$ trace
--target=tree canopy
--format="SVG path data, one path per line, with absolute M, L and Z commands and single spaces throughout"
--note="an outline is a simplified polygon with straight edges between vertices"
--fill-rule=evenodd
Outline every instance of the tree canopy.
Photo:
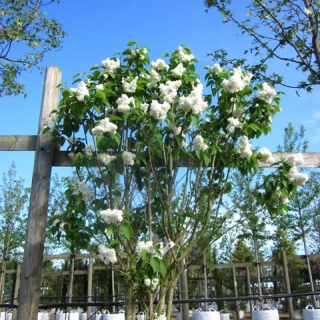
M 28 70 L 35 68 L 40 68 L 40 64 L 47 52 L 54 50 L 58 50 L 61 46 L 62 40 L 65 35 L 65 33 L 61 25 L 54 19 L 47 17 L 46 13 L 43 9 L 48 5 L 60 1 L 54 0 L 0 0 L 0 96 L 9 95 L 26 94 L 26 88 L 18 79 L 22 72 Z
M 250 0 L 244 10 L 239 10 L 239 5 L 238 1 L 226 0 L 205 0 L 204 3 L 207 8 L 214 8 L 218 10 L 222 16 L 224 24 L 230 22 L 235 24 L 243 33 L 252 39 L 252 46 L 246 50 L 244 54 L 251 54 L 259 59 L 257 62 L 250 66 L 251 71 L 261 82 L 261 78 L 266 80 L 270 83 L 279 83 L 288 87 L 297 88 L 301 88 L 311 91 L 313 86 L 320 84 L 320 55 L 319 32 L 318 28 L 320 13 L 319 9 L 320 5 L 319 1 L 315 0 L 293 1 L 295 0 L 272 0 L 268 1 L 258 0 Z M 294 67 L 301 72 L 301 79 L 299 83 L 290 83 L 284 80 L 282 76 L 275 73 L 270 74 L 268 70 L 268 64 L 272 58 L 280 59 L 286 66 Z M 226 63 L 229 62 L 246 64 L 246 59 L 229 59 L 225 50 L 219 50 L 214 53 L 214 57 L 222 60 Z

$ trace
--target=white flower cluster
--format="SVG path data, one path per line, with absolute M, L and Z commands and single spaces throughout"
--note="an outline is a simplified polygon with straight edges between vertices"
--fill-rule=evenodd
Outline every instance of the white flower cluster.
M 186 113 L 191 112 L 192 114 L 201 115 L 207 107 L 207 103 L 203 98 L 202 92 L 203 90 L 203 85 L 200 83 L 198 83 L 197 86 L 193 87 L 193 88 L 190 94 L 186 97 L 184 96 L 179 98 L 180 107 L 186 112 Z
M 186 68 L 182 65 L 184 64 L 180 63 L 175 67 L 177 68 L 172 69 L 171 72 L 175 75 L 179 77 L 181 77 L 186 70 Z
M 136 90 L 138 77 L 137 76 L 132 80 L 130 81 L 129 79 L 125 80 L 127 79 L 122 78 L 122 84 L 124 91 L 130 93 L 134 93 Z
M 179 46 L 178 48 L 178 52 L 177 55 L 180 61 L 185 62 L 189 62 L 194 59 L 194 56 L 192 54 L 188 54 L 184 52 L 183 47 Z
M 304 160 L 303 155 L 302 153 L 296 153 L 298 154 L 293 154 L 286 158 L 286 160 L 285 160 L 288 165 L 292 167 L 298 167 L 304 164 Z
M 160 103 L 156 100 L 152 100 L 150 108 L 150 116 L 151 116 L 155 119 L 160 122 L 166 119 L 168 110 L 170 109 L 170 106 L 168 102 L 164 101 L 162 104 Z
M 114 209 L 108 209 L 100 211 L 100 214 L 102 218 L 106 223 L 110 224 L 114 224 L 122 222 L 123 218 L 123 212 L 122 210 Z
M 154 62 L 155 61 L 151 62 L 151 67 L 156 68 L 154 69 L 164 68 L 168 70 L 169 68 L 169 67 L 163 59 L 158 59 Z
M 82 181 L 80 181 L 78 185 L 78 193 L 81 193 L 83 201 L 85 201 L 85 202 L 89 200 L 89 199 L 93 197 L 93 195 L 92 193 L 86 184 Z
M 208 146 L 204 141 L 203 137 L 199 135 L 197 135 L 194 139 L 194 148 L 195 150 L 199 150 L 204 151 L 208 149 Z
M 98 136 L 102 136 L 104 133 L 109 132 L 110 134 L 114 134 L 115 133 L 117 129 L 117 125 L 113 124 L 115 123 L 110 122 L 109 117 L 102 119 L 98 125 L 94 127 L 91 131 L 93 135 Z
M 106 154 L 102 153 L 104 154 L 98 154 L 98 156 L 97 157 L 100 162 L 107 166 L 109 164 L 116 159 L 116 156 L 114 156 Z
M 222 69 L 219 64 L 214 64 L 214 65 L 211 70 L 217 75 L 219 75 L 222 71 Z
M 90 158 L 91 158 L 95 151 L 94 146 L 93 148 L 92 143 L 91 145 L 90 143 L 86 145 L 85 151 L 85 155 Z
M 259 99 L 264 101 L 270 104 L 272 103 L 272 99 L 273 99 L 275 95 L 276 97 L 276 93 L 275 89 L 270 86 L 266 83 L 266 82 L 262 84 L 262 90 L 259 91 L 257 95 L 257 96 Z
M 100 91 L 98 90 L 103 90 L 104 89 L 104 85 L 102 84 L 98 84 L 95 86 L 96 90 Z
M 175 98 L 177 97 L 179 87 L 180 87 L 182 83 L 180 80 L 175 80 L 177 81 L 167 81 L 165 84 L 163 83 L 160 84 L 159 87 L 160 92 L 163 97 L 164 101 L 168 102 L 169 103 L 173 103 Z
M 145 278 L 144 281 L 144 285 L 148 287 L 151 287 L 151 290 L 154 291 L 155 291 L 159 284 L 159 279 L 157 278 L 153 278 L 152 280 L 148 278 Z
M 251 144 L 250 144 L 247 136 L 244 136 L 241 140 L 239 144 L 238 151 L 239 154 L 240 152 L 240 157 L 244 159 L 251 157 L 252 153 L 251 146 Z
M 307 182 L 309 178 L 307 174 L 299 173 L 297 167 L 302 165 L 304 163 L 303 154 L 301 153 L 296 153 L 298 154 L 293 154 L 291 155 L 285 160 L 288 165 L 291 166 L 291 170 L 290 168 L 288 175 L 287 173 L 287 178 L 295 185 L 303 185 Z
M 271 152 L 268 148 L 264 147 L 259 150 L 259 153 L 263 155 L 263 159 L 262 162 L 267 163 L 274 163 L 275 161 L 274 157 L 273 157 Z
M 114 264 L 117 262 L 117 258 L 115 250 L 111 248 L 111 249 L 102 244 L 101 243 L 98 247 L 99 257 L 99 259 L 107 265 L 110 264 L 108 263 Z
M 79 101 L 83 101 L 85 96 L 89 96 L 89 91 L 85 82 L 83 81 L 78 84 L 77 88 L 70 88 L 70 92 L 71 91 L 76 93 L 76 99 Z
M 109 72 L 114 72 L 118 67 L 119 69 L 120 63 L 121 62 L 117 59 L 114 59 L 106 58 L 108 59 L 104 60 L 101 62 L 105 69 Z
M 233 117 L 232 117 L 228 118 L 229 125 L 228 123 L 226 130 L 231 134 L 234 133 L 235 128 L 240 128 L 242 125 L 242 123 L 237 119 Z
M 125 166 L 130 166 L 134 165 L 134 160 L 136 157 L 136 155 L 130 152 L 126 151 L 125 150 L 122 154 L 122 156 L 123 162 Z
M 287 175 L 287 177 L 290 181 L 291 182 L 295 185 L 303 185 L 307 182 L 309 178 L 307 174 L 299 173 L 296 167 L 292 167 Z
M 139 241 L 137 244 L 136 248 L 136 252 L 140 255 L 143 250 L 145 250 L 151 254 L 152 255 L 156 254 L 155 247 L 154 249 L 153 241 Z
M 130 97 L 130 99 L 126 94 L 122 94 L 121 97 L 116 100 L 117 106 L 118 104 L 117 110 L 121 112 L 125 112 L 130 110 L 130 103 L 134 104 L 134 97 Z
M 233 71 L 233 75 L 228 80 L 224 79 L 222 83 L 224 90 L 231 93 L 235 93 L 240 91 L 244 89 L 245 86 L 249 84 L 252 77 L 252 74 L 243 74 L 240 67 L 236 67 Z

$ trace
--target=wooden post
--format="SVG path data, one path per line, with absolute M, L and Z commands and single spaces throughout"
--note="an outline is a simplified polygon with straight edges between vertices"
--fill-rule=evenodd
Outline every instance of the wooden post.
M 282 256 L 283 270 L 285 282 L 286 292 L 287 294 L 291 294 L 291 290 L 290 283 L 288 267 L 287 259 L 285 251 L 282 251 Z M 288 308 L 290 319 L 293 319 L 293 308 L 292 297 L 290 297 L 287 299 L 288 303 Z
M 185 259 L 183 259 L 180 263 L 180 270 L 182 270 L 182 272 L 180 278 L 180 299 L 188 299 L 188 294 L 187 277 L 187 273 L 185 265 Z M 189 304 L 187 303 L 182 303 L 180 308 L 182 316 L 182 319 L 187 320 L 189 320 Z
M 87 282 L 88 280 L 87 293 L 87 302 L 92 302 L 92 286 L 93 268 L 93 261 L 90 257 L 89 261 L 88 272 L 87 278 L 88 276 Z M 91 315 L 91 308 L 89 305 L 87 308 L 87 314 L 88 320 Z
M 237 282 L 236 278 L 236 274 L 235 267 L 232 267 L 232 271 L 234 287 L 234 293 L 235 297 L 238 297 Z M 240 309 L 239 302 L 237 299 L 236 304 L 236 316 L 237 320 L 240 320 Z
M 251 287 L 250 270 L 249 267 L 246 267 L 246 276 L 247 290 L 246 294 L 250 296 L 251 296 L 252 292 Z M 250 300 L 250 311 L 252 311 L 252 304 Z
M 61 71 L 55 67 L 49 67 L 46 71 L 42 100 L 41 112 L 39 122 L 34 165 L 28 217 L 27 230 L 25 241 L 23 262 L 22 267 L 21 286 L 19 294 L 18 320 L 33 320 L 37 318 L 40 291 L 43 255 L 45 233 L 50 184 L 54 144 L 50 141 L 46 141 L 42 133 L 43 127 L 55 118 L 50 114 L 52 110 L 56 108 L 58 104 L 59 92 L 58 84 L 60 83 L 61 75 Z
M 14 291 L 14 304 L 18 299 L 20 285 L 21 271 L 21 265 L 19 264 L 18 263 L 16 271 L 16 275 Z M 13 309 L 12 315 L 12 319 L 15 320 L 17 320 L 17 310 L 15 309 Z

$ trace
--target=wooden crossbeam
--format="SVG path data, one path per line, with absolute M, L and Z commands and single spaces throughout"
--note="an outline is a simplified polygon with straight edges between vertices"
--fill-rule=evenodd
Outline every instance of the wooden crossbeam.
M 8 135 L 0 136 L 0 151 L 35 151 L 36 145 L 37 136 L 33 135 L 24 136 L 20 135 L 14 135 L 10 136 Z M 305 162 L 302 167 L 309 168 L 320 168 L 320 152 L 303 152 Z M 63 151 L 55 150 L 53 157 L 53 166 L 62 166 L 64 167 L 71 166 L 71 161 L 69 157 L 67 151 Z M 296 153 L 280 152 L 274 152 L 273 155 L 276 161 L 286 158 L 291 155 Z M 263 168 L 266 168 L 270 167 L 270 164 L 262 163 L 262 162 L 258 165 Z

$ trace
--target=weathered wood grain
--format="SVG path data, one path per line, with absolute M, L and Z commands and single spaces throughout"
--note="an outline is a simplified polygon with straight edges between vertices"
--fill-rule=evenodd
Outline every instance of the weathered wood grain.
M 37 318 L 41 282 L 45 229 L 46 225 L 51 173 L 54 148 L 53 142 L 45 140 L 42 134 L 43 127 L 53 120 L 51 111 L 57 107 L 59 94 L 59 90 L 58 85 L 61 79 L 61 71 L 55 67 L 49 67 L 46 71 L 42 101 L 41 112 L 39 122 L 33 174 L 29 208 L 26 239 L 25 241 L 23 262 L 22 266 L 21 283 L 18 304 L 18 320 L 33 320 Z

